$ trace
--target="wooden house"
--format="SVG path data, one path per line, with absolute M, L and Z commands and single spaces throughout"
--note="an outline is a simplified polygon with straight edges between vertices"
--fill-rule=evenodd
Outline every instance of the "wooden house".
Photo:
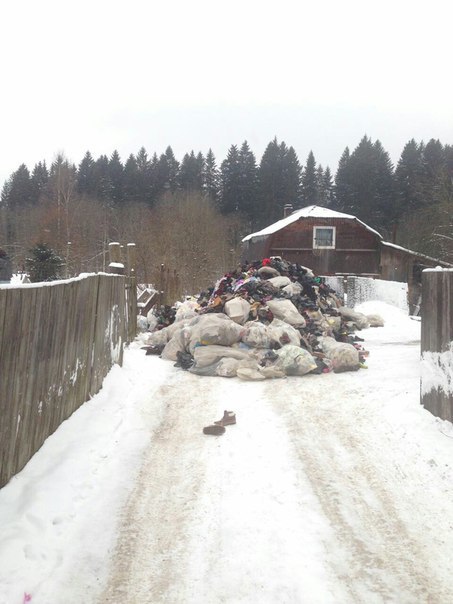
M 417 304 L 421 285 L 421 270 L 438 266 L 451 268 L 453 265 L 385 241 L 379 233 L 356 217 L 319 206 L 312 205 L 288 214 L 281 220 L 257 232 L 243 238 L 242 260 L 253 261 L 272 256 L 279 256 L 293 263 L 298 263 L 313 270 L 315 274 L 324 276 L 337 275 L 347 276 L 352 275 L 369 277 L 404 282 L 408 283 L 410 305 Z

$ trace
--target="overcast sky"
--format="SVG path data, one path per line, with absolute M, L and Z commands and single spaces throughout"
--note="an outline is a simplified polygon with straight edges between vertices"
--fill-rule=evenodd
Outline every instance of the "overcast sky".
M 150 152 L 162 153 L 170 144 L 179 160 L 189 150 L 206 152 L 211 146 L 220 164 L 231 145 L 247 140 L 259 160 L 268 142 L 275 136 L 295 148 L 303 164 L 312 149 L 318 162 L 334 169 L 345 147 L 355 148 L 364 134 L 381 141 L 396 163 L 405 143 L 412 137 L 418 141 L 439 138 L 442 143 L 453 144 L 453 74 L 452 51 L 453 3 L 449 0 L 373 0 L 309 0 L 158 0 L 77 0 L 26 0 L 2 3 L 0 10 L 0 48 L 2 91 L 0 95 L 0 183 L 24 162 L 30 169 L 43 158 L 49 163 L 60 150 L 77 165 L 89 149 L 95 158 L 117 149 L 123 160 L 143 146 Z

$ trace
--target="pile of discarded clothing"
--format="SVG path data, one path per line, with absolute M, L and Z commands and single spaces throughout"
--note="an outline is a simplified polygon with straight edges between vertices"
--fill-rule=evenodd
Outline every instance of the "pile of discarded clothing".
M 260 380 L 318 373 L 355 371 L 364 366 L 368 353 L 361 345 L 362 339 L 355 335 L 355 330 L 384 325 L 380 316 L 367 316 L 344 307 L 334 291 L 308 268 L 274 257 L 243 266 L 219 279 L 215 285 L 195 298 L 188 298 L 171 308 L 165 307 L 156 310 L 154 314 L 154 330 L 149 336 L 146 354 L 158 354 L 164 359 L 174 361 L 176 365 L 195 374 L 207 376 L 238 377 L 245 380 Z

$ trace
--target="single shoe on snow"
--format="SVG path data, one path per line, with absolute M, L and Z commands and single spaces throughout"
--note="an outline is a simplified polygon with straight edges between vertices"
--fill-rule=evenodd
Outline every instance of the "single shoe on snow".
M 214 422 L 215 425 L 220 426 L 224 426 L 236 424 L 236 416 L 234 412 L 225 410 L 222 419 Z
M 224 427 L 220 425 L 211 425 L 203 428 L 203 433 L 209 435 L 220 435 L 225 433 L 225 427 Z

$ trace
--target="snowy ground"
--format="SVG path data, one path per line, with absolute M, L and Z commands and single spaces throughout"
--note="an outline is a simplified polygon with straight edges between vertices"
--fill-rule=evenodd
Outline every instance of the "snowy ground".
M 381 303 L 366 303 L 365 312 L 378 312 L 386 318 L 386 327 L 361 332 L 370 355 L 367 368 L 356 373 L 334 374 L 249 383 L 235 379 L 195 377 L 157 358 L 146 356 L 137 343 L 126 352 L 123 368 L 115 367 L 106 379 L 102 391 L 61 426 L 16 478 L 0 491 L 0 604 L 44 604 L 241 603 L 347 604 L 352 603 L 444 604 L 453 601 L 453 432 L 451 424 L 437 420 L 419 405 L 419 323 L 404 316 L 402 312 Z M 236 411 L 238 422 L 219 437 L 202 435 L 202 427 L 222 416 L 224 408 Z

